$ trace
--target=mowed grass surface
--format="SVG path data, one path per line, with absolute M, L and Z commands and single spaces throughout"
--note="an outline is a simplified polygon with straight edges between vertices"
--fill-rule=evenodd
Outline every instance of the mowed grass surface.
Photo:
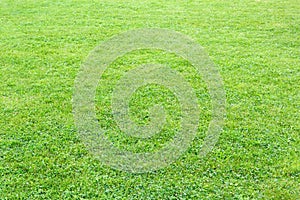
M 0 1 L 0 181 L 0 199 L 221 199 L 299 199 L 300 143 L 299 132 L 300 86 L 299 1 L 294 0 L 286 1 L 175 1 L 90 1 Z M 206 158 L 200 160 L 198 155 L 210 118 L 210 103 L 205 84 L 200 77 L 191 78 L 193 74 L 192 67 L 186 62 L 173 55 L 148 51 L 135 52 L 127 57 L 118 59 L 107 72 L 97 91 L 96 106 L 99 123 L 105 128 L 116 127 L 109 113 L 109 95 L 119 75 L 141 63 L 153 61 L 170 64 L 187 78 L 192 86 L 196 88 L 201 114 L 199 132 L 191 147 L 181 158 L 165 169 L 153 173 L 139 174 L 132 174 L 115 170 L 103 165 L 90 154 L 81 141 L 74 124 L 72 112 L 72 96 L 74 88 L 73 84 L 81 64 L 92 49 L 115 34 L 137 28 L 165 28 L 175 30 L 189 36 L 202 45 L 218 67 L 223 79 L 227 95 L 227 117 L 225 127 L 215 148 Z M 132 116 L 139 124 L 147 123 L 147 107 L 152 101 L 149 95 L 162 100 L 171 113 L 179 113 L 176 98 L 163 88 L 154 85 L 140 89 L 133 98 L 132 109 Z M 152 142 L 140 143 L 122 138 L 128 136 L 122 135 L 116 139 L 110 134 L 112 141 L 120 141 L 118 147 L 138 152 L 143 150 L 152 151 L 174 133 L 168 129 L 162 135 L 162 140 L 154 138 Z

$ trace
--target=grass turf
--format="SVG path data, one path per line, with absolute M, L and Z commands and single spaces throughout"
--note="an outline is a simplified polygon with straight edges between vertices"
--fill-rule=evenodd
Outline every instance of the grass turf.
M 5 1 L 0 2 L 0 161 L 0 199 L 28 198 L 33 199 L 100 199 L 261 199 L 299 199 L 300 142 L 299 113 L 300 83 L 299 44 L 300 4 L 296 0 L 282 1 L 175 1 L 81 1 Z M 178 160 L 168 167 L 157 172 L 137 175 L 114 170 L 102 164 L 90 155 L 80 140 L 73 122 L 72 105 L 73 84 L 81 64 L 94 47 L 116 34 L 135 28 L 165 28 L 178 31 L 189 36 L 203 46 L 217 66 L 223 78 L 227 95 L 227 117 L 225 126 L 218 143 L 211 153 L 202 160 L 197 155 L 210 118 L 209 99 L 205 85 L 198 76 L 189 80 L 196 89 L 202 113 L 198 136 L 188 151 Z M 114 127 L 109 111 L 109 95 L 103 96 L 113 88 L 114 80 L 123 72 L 117 69 L 127 70 L 141 63 L 153 60 L 162 63 L 170 63 L 187 78 L 193 73 L 189 67 L 180 69 L 184 61 L 163 52 L 139 51 L 116 61 L 106 73 L 104 81 L 97 90 L 96 105 L 99 122 L 103 127 Z M 163 88 L 154 86 L 141 89 L 134 97 L 132 114 L 138 123 L 145 123 L 146 108 L 152 101 L 144 97 L 149 95 L 163 100 L 173 113 L 177 112 L 176 99 Z M 149 143 L 137 143 L 137 141 L 126 140 L 122 134 L 116 141 L 121 141 L 118 147 L 136 151 L 146 149 L 150 151 L 160 147 L 160 140 L 155 138 Z M 162 137 L 163 142 L 171 132 L 167 130 Z

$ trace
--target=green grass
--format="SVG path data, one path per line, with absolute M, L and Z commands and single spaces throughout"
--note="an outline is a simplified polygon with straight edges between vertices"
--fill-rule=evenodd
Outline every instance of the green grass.
M 168 199 L 299 199 L 300 147 L 299 127 L 300 115 L 300 36 L 300 4 L 297 0 L 281 1 L 254 0 L 250 1 L 158 1 L 63 1 L 0 1 L 0 181 L 0 199 Z M 203 159 L 199 159 L 198 153 L 210 118 L 210 102 L 205 85 L 200 77 L 193 77 L 193 69 L 187 62 L 171 54 L 155 51 L 138 51 L 119 59 L 107 70 L 102 84 L 98 87 L 96 101 L 97 116 L 102 126 L 118 131 L 110 115 L 109 108 L 109 93 L 113 89 L 115 82 L 124 72 L 137 66 L 142 63 L 153 61 L 170 64 L 184 76 L 196 90 L 202 114 L 200 121 L 199 133 L 188 151 L 169 167 L 153 173 L 133 174 L 115 170 L 103 165 L 88 152 L 80 139 L 75 127 L 72 112 L 72 97 L 74 90 L 74 81 L 81 64 L 94 47 L 116 34 L 136 28 L 165 28 L 178 31 L 189 36 L 203 46 L 214 62 L 222 75 L 227 95 L 227 117 L 225 127 L 215 148 Z M 147 107 L 152 104 L 151 96 L 164 102 L 169 112 L 169 127 L 150 142 L 140 142 L 121 134 L 115 137 L 109 133 L 111 139 L 119 142 L 118 147 L 138 152 L 143 150 L 152 151 L 158 149 L 172 134 L 172 125 L 176 127 L 178 110 L 176 98 L 164 88 L 153 85 L 139 89 L 132 102 L 132 118 L 138 123 L 147 123 Z

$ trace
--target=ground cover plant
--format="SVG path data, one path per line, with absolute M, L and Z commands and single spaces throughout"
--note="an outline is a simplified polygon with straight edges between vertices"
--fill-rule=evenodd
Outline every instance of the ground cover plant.
M 0 1 L 0 191 L 0 199 L 299 199 L 300 185 L 299 181 L 300 161 L 299 147 L 300 85 L 299 2 L 295 0 L 283 1 L 254 0 L 240 1 L 162 1 L 158 0 L 126 1 L 113 0 L 95 1 L 6 1 Z M 161 102 L 169 112 L 167 119 L 169 125 L 157 136 L 148 141 L 141 142 L 126 136 L 119 131 L 110 114 L 110 94 L 117 80 L 127 71 L 141 64 L 153 61 L 170 65 L 185 77 L 195 89 L 201 111 L 200 124 L 197 135 L 187 152 L 167 168 L 150 173 L 136 174 L 115 170 L 103 165 L 88 152 L 78 135 L 74 122 L 72 111 L 72 97 L 74 90 L 74 81 L 80 67 L 88 55 L 97 45 L 118 33 L 137 28 L 162 28 L 174 30 L 186 35 L 203 46 L 222 76 L 226 92 L 226 102 L 227 116 L 224 129 L 215 148 L 205 158 L 199 159 L 198 155 L 211 115 L 210 98 L 205 84 L 200 76 L 194 76 L 193 68 L 187 61 L 172 54 L 160 51 L 146 50 L 135 51 L 115 61 L 105 73 L 97 89 L 96 104 L 97 117 L 101 126 L 112 130 L 106 134 L 118 147 L 135 152 L 154 151 L 160 148 L 174 133 L 172 128 L 176 127 L 180 109 L 177 101 L 170 91 L 158 85 L 153 85 L 140 88 L 132 98 L 131 105 L 131 117 L 137 124 L 144 124 L 148 122 L 147 108 L 156 102 Z

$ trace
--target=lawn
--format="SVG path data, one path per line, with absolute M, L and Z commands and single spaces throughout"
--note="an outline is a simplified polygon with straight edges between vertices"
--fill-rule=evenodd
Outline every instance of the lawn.
M 11 1 L 5 0 L 0 2 L 0 173 L 0 199 L 300 199 L 300 67 L 300 5 L 298 0 L 281 1 L 258 0 L 248 1 L 161 1 L 157 0 L 125 1 L 118 0 L 90 1 Z M 74 122 L 72 99 L 74 92 L 74 82 L 81 66 L 93 49 L 113 36 L 129 30 L 141 28 L 162 28 L 176 31 L 191 38 L 205 49 L 221 75 L 226 93 L 226 120 L 218 141 L 213 150 L 204 157 L 198 157 L 210 121 L 212 117 L 210 96 L 206 85 L 201 76 L 196 75 L 193 67 L 188 61 L 174 54 L 158 50 L 143 49 L 131 52 L 113 62 L 103 74 L 96 91 L 95 108 L 99 125 L 107 130 L 106 136 L 119 148 L 134 152 L 156 152 L 175 135 L 174 130 L 179 129 L 180 106 L 177 98 L 165 87 L 153 84 L 139 88 L 130 101 L 131 119 L 136 123 L 141 125 L 149 123 L 149 107 L 160 102 L 167 111 L 166 120 L 167 124 L 159 134 L 148 140 L 143 140 L 128 136 L 120 131 L 111 113 L 111 94 L 117 83 L 125 73 L 144 63 L 157 63 L 169 65 L 186 79 L 195 91 L 201 113 L 196 137 L 183 155 L 165 168 L 147 173 L 132 173 L 114 169 L 104 164 L 91 154 L 85 146 Z

